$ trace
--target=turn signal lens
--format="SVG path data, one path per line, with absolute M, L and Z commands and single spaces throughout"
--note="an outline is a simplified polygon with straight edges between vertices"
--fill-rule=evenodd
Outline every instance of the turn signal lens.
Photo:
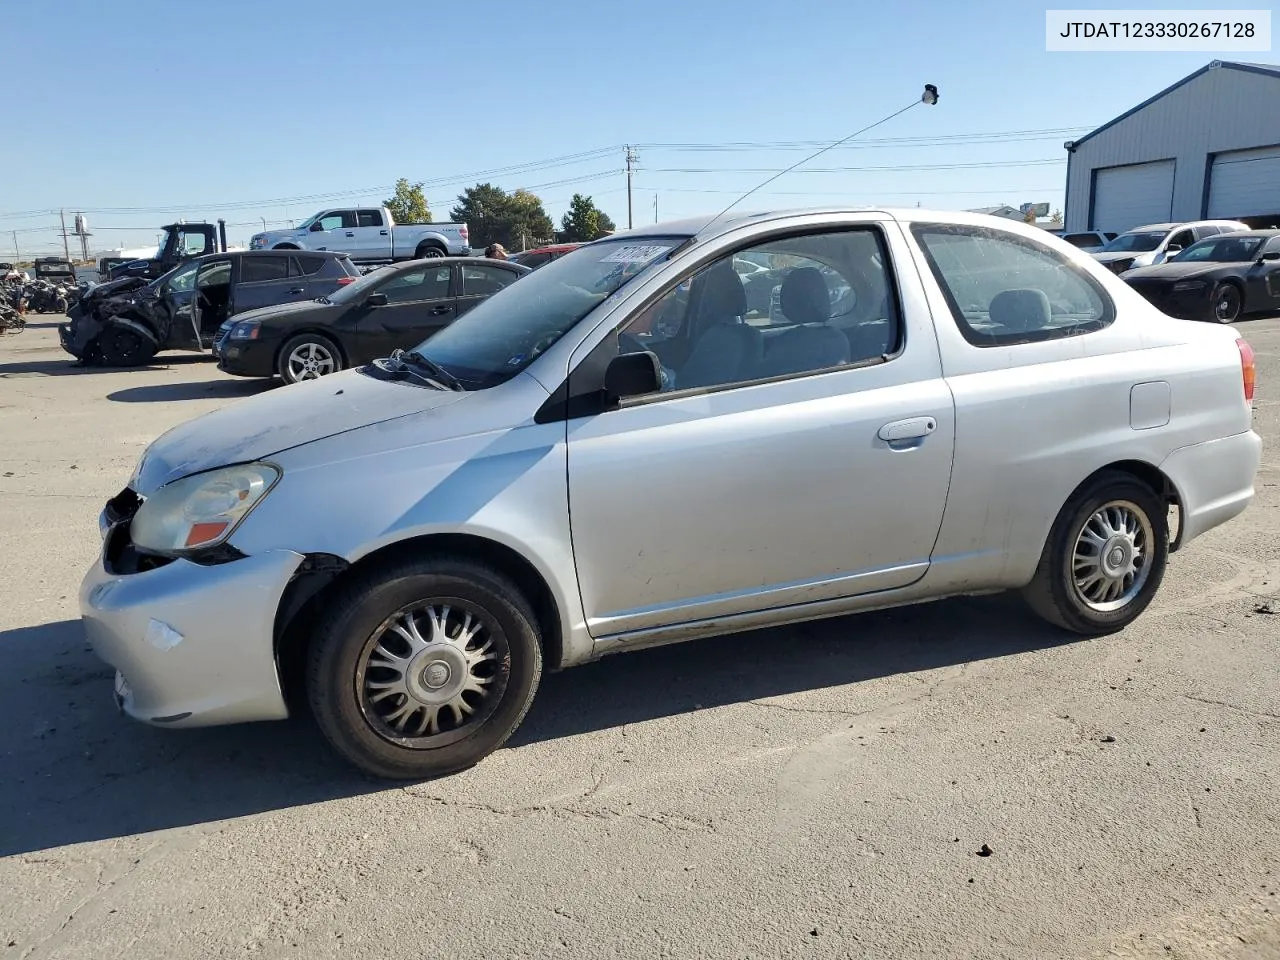
M 1256 374 L 1255 353 L 1246 340 L 1240 338 L 1235 341 L 1240 354 L 1244 396 L 1246 403 L 1252 403 L 1254 398 L 1256 382 Z

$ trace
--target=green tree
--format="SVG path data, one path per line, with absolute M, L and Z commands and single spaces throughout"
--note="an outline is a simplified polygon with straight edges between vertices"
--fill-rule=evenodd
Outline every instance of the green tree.
M 550 240 L 554 235 L 554 224 L 546 213 L 540 198 L 526 190 L 517 189 L 512 195 L 489 183 L 480 183 L 463 191 L 450 213 L 453 220 L 468 223 L 472 245 L 481 248 L 496 242 L 511 250 L 517 250 Z
M 571 201 L 569 209 L 562 218 L 560 238 L 563 242 L 588 242 L 599 238 L 616 229 L 615 225 L 608 215 L 595 206 L 591 197 L 575 193 Z
M 432 224 L 432 218 L 421 182 L 411 184 L 407 178 L 399 178 L 396 183 L 394 196 L 384 202 L 398 224 Z

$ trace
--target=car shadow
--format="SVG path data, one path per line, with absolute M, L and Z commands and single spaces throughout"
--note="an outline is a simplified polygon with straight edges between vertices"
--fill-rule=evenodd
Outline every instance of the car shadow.
M 69 355 L 53 360 L 19 361 L 0 364 L 0 378 L 34 376 L 73 376 L 106 373 L 125 373 L 143 370 L 158 370 L 214 361 L 211 355 L 190 353 L 190 354 L 162 355 L 146 364 L 128 367 L 88 366 L 81 364 Z
M 156 384 L 127 388 L 108 394 L 106 400 L 128 403 L 144 403 L 204 399 L 247 397 L 270 389 L 274 384 L 273 379 L 235 379 L 168 384 Z
M 0 856 L 215 821 L 390 789 L 391 785 L 362 776 L 333 755 L 309 716 L 278 723 L 177 731 L 151 728 L 118 716 L 112 697 L 112 672 L 87 649 L 80 621 L 64 621 L 0 633 L 0 654 L 8 667 L 0 677 L 0 752 L 6 759 L 6 773 L 0 783 Z M 1007 597 L 956 600 L 716 638 L 618 656 L 544 678 L 533 709 L 509 745 L 524 746 L 694 711 L 1059 646 L 1077 639 L 1044 625 Z

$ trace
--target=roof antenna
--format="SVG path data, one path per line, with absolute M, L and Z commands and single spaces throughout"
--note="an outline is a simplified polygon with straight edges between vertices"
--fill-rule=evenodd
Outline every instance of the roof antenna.
M 939 94 L 937 86 L 932 84 L 925 84 L 923 93 L 920 98 L 867 126 L 855 131 L 847 136 L 830 144 L 761 182 L 733 201 L 710 220 L 698 233 L 704 232 L 712 225 L 744 200 L 768 184 L 825 153 L 852 140 L 860 135 L 893 119 L 921 103 L 928 105 L 934 105 L 938 102 Z

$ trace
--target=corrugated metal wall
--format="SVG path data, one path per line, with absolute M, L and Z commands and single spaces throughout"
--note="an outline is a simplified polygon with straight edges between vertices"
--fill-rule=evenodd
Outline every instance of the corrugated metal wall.
M 1176 160 L 1172 209 L 1174 221 L 1202 219 L 1211 154 L 1219 152 L 1280 144 L 1280 77 L 1225 67 L 1210 70 L 1079 145 L 1071 159 L 1066 194 L 1066 230 L 1090 230 L 1090 201 L 1095 169 L 1165 159 Z

